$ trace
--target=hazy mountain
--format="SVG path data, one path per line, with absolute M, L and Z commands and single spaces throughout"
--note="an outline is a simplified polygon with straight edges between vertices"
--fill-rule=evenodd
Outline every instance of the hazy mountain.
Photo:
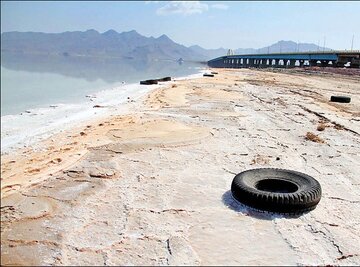
M 128 53 L 129 56 L 135 58 L 140 56 L 140 57 L 148 59 L 171 59 L 175 60 L 181 58 L 185 60 L 207 60 L 208 58 L 182 45 L 178 44 L 173 41 L 166 35 L 161 35 L 160 37 L 152 39 L 152 42 L 146 45 L 140 45 L 136 47 Z
M 189 47 L 189 49 L 190 49 L 196 53 L 201 55 L 209 59 L 219 57 L 227 54 L 228 50 L 228 49 L 223 48 L 213 49 L 205 49 L 197 45 L 194 45 Z
M 291 41 L 285 41 L 281 40 L 276 43 L 269 46 L 257 49 L 249 48 L 244 49 L 242 48 L 237 49 L 233 52 L 236 54 L 249 54 L 268 53 L 292 52 L 293 52 L 322 51 L 324 50 L 324 48 L 311 43 L 298 43 Z M 326 51 L 327 50 L 332 50 L 329 48 L 325 48 Z
M 234 54 L 249 54 L 270 53 L 289 52 L 295 52 L 300 51 L 298 52 L 315 51 L 323 51 L 324 48 L 311 43 L 298 43 L 291 41 L 283 41 L 283 40 L 271 45 L 259 49 L 249 48 L 239 48 L 234 50 Z M 208 58 L 214 58 L 226 55 L 229 50 L 224 48 L 214 49 L 205 49 L 197 45 L 189 47 L 191 50 Z M 325 48 L 325 50 L 332 50 L 329 48 Z
M 176 43 L 164 34 L 158 38 L 142 36 L 134 30 L 132 31 L 119 33 L 113 30 L 100 33 L 95 30 L 88 30 L 84 32 L 78 31 L 73 32 L 55 33 L 21 32 L 6 32 L 1 34 L 1 52 L 7 52 L 48 55 L 79 56 L 104 56 L 126 58 L 159 59 L 164 59 L 175 60 L 182 58 L 185 60 L 206 60 L 208 58 L 182 45 Z
M 109 30 L 103 33 L 93 30 L 88 30 L 83 32 L 79 31 L 58 33 L 22 32 L 6 32 L 1 34 L 1 51 L 4 52 L 20 53 L 36 55 L 84 56 L 99 57 L 112 57 L 141 60 L 175 60 L 182 58 L 187 61 L 204 61 L 227 54 L 228 49 L 224 48 L 214 49 L 205 49 L 197 45 L 187 47 L 172 41 L 167 35 L 162 35 L 158 38 L 150 37 L 146 37 L 138 33 L 134 30 L 127 32 L 118 33 L 114 30 Z M 298 44 L 292 41 L 280 41 L 269 46 L 257 49 L 251 48 L 241 48 L 234 50 L 235 54 L 272 53 L 284 52 L 307 51 L 322 51 L 323 48 L 314 44 L 304 43 Z M 324 49 L 329 50 L 329 48 Z

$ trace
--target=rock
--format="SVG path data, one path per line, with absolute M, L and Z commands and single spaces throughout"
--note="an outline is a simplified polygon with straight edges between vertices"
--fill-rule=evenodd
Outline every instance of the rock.
M 115 177 L 116 175 L 116 171 L 112 169 L 107 169 L 99 167 L 95 167 L 97 168 L 92 168 L 88 170 L 88 173 L 90 177 L 95 178 L 110 179 Z

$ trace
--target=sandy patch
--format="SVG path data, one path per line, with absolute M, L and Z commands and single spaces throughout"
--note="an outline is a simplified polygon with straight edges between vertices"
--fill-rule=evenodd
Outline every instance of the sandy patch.
M 161 144 L 178 143 L 185 142 L 198 139 L 203 138 L 209 135 L 208 131 L 200 127 L 192 127 L 178 122 L 158 119 L 158 120 L 147 121 L 137 124 L 133 124 L 129 127 L 121 129 L 113 129 L 108 132 L 108 136 L 113 140 L 118 142 L 120 141 L 124 141 L 128 143 L 139 143 Z
M 236 101 L 237 100 L 243 99 L 243 95 L 238 91 L 236 91 L 229 89 L 229 84 L 232 82 L 225 81 L 224 78 L 220 79 L 209 80 L 202 78 L 197 80 L 190 85 L 185 81 L 178 81 L 179 85 L 175 87 L 170 86 L 159 90 L 157 90 L 147 96 L 145 103 L 146 107 L 151 109 L 170 108 L 179 108 L 188 106 L 195 101 L 202 100 L 210 100 L 217 101 L 232 100 Z M 218 88 L 214 88 L 217 84 Z M 206 83 L 204 87 L 204 83 Z

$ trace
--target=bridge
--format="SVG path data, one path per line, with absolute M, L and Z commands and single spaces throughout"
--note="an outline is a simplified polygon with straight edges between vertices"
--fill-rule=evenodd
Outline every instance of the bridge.
M 208 61 L 208 66 L 218 68 L 238 68 L 257 67 L 261 68 L 272 67 L 281 67 L 285 68 L 309 66 L 336 67 L 343 67 L 360 68 L 360 50 L 355 50 L 353 51 L 333 51 L 311 52 L 278 53 L 258 54 L 230 55 L 219 57 Z

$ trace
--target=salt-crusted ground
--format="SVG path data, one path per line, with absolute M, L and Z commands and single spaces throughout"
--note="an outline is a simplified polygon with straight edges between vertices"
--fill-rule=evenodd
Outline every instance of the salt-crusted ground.
M 171 82 L 168 87 L 155 90 L 140 101 L 127 103 L 133 113 L 126 115 L 113 115 L 105 120 L 89 122 L 64 133 L 57 134 L 34 149 L 28 148 L 9 155 L 2 155 L 1 170 L 1 265 L 282 265 L 360 265 L 360 78 L 329 74 L 310 74 L 289 71 L 277 72 L 244 69 L 240 70 L 215 70 L 220 73 L 214 77 Z M 244 170 L 261 167 L 279 167 L 303 172 L 312 176 L 321 183 L 323 196 L 315 211 L 296 217 L 286 217 L 253 211 L 241 205 L 233 199 L 229 190 L 234 175 Z M 351 104 L 329 103 L 330 95 L 348 95 L 352 97 Z M 324 142 L 314 142 L 305 138 L 307 131 L 316 134 Z M 317 131 L 320 123 L 325 130 Z

